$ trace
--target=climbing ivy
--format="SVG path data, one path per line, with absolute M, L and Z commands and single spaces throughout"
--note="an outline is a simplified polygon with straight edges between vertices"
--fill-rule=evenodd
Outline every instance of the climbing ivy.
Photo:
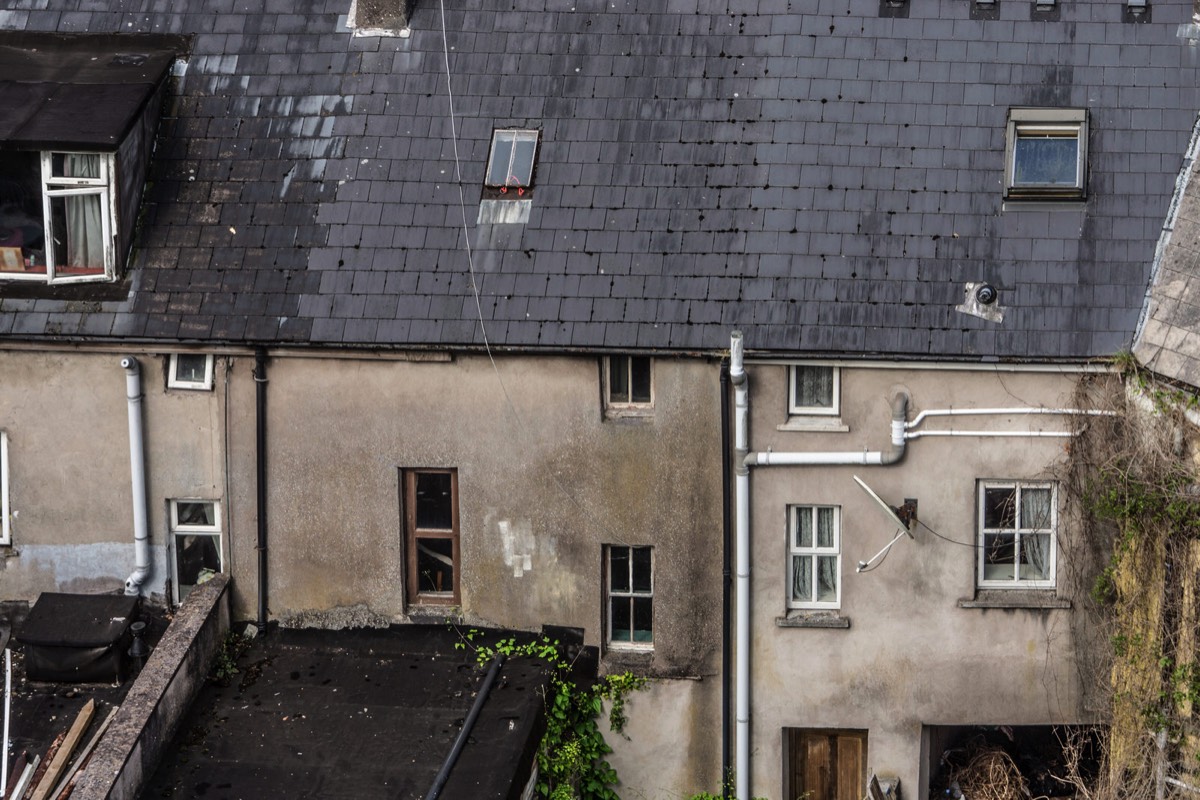
M 547 727 L 537 753 L 539 775 L 536 789 L 540 797 L 550 800 L 620 800 L 614 788 L 618 783 L 618 775 L 607 759 L 612 750 L 598 724 L 608 703 L 608 730 L 621 734 L 626 723 L 625 705 L 628 695 L 646 686 L 646 679 L 627 672 L 606 675 L 591 683 L 581 684 L 573 678 L 571 665 L 565 658 L 559 643 L 544 636 L 533 641 L 520 643 L 514 638 L 504 638 L 491 645 L 481 643 L 482 632 L 473 629 L 460 634 L 462 638 L 455 646 L 460 649 L 473 649 L 479 667 L 487 665 L 497 653 L 510 658 L 531 658 L 543 661 L 549 666 L 549 684 L 545 694 Z

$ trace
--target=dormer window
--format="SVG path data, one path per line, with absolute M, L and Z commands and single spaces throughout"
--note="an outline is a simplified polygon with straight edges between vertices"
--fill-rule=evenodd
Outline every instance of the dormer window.
M 97 153 L 45 152 L 37 153 L 17 152 L 0 154 L 0 278 L 30 279 L 59 283 L 114 277 L 115 265 L 112 189 L 113 155 Z
M 487 187 L 496 191 L 502 196 L 519 197 L 526 196 L 533 184 L 533 173 L 538 140 L 538 130 L 529 130 L 504 129 L 494 131 L 485 183 Z
M 152 35 L 75 35 L 0 33 L 0 100 L 7 112 L 0 116 L 0 281 L 25 281 L 59 284 L 119 279 L 125 255 L 129 252 L 170 65 L 187 44 L 181 37 Z

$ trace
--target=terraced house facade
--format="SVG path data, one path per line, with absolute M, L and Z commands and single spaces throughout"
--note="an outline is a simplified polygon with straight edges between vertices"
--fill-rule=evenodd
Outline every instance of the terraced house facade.
M 233 576 L 236 615 L 312 626 L 458 620 L 467 625 L 580 627 L 606 670 L 631 669 L 658 679 L 630 703 L 630 741 L 617 744 L 625 797 L 675 797 L 721 785 L 723 768 L 735 772 L 738 796 L 861 798 L 871 775 L 922 797 L 935 782 L 942 749 L 986 726 L 1034 732 L 1095 719 L 1078 666 L 1088 646 L 1071 554 L 1081 532 L 1058 487 L 1077 380 L 1132 344 L 1200 110 L 1194 11 L 1189 2 L 904 0 L 685 0 L 475 5 L 200 0 L 184 5 L 25 0 L 0 13 L 0 95 L 14 112 L 0 121 L 0 600 L 31 601 L 42 591 L 134 591 L 178 602 L 210 571 Z

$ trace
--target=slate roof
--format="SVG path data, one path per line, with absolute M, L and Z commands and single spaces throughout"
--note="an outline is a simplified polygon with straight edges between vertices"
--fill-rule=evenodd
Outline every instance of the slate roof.
M 1178 205 L 1163 238 L 1164 242 L 1146 305 L 1144 318 L 1133 352 L 1141 363 L 1166 377 L 1200 387 L 1200 301 L 1200 183 L 1197 179 L 1196 142 L 1181 173 Z
M 488 341 L 499 347 L 718 350 L 741 327 L 749 348 L 794 353 L 1050 359 L 1101 356 L 1129 346 L 1145 293 L 1154 249 L 1200 101 L 1191 2 L 1158 0 L 1148 24 L 1125 23 L 1119 0 L 1062 0 L 1052 18 L 1038 18 L 1030 1 L 1000 0 L 998 20 L 975 20 L 965 0 L 908 0 L 907 17 L 881 16 L 880 0 L 487 0 L 444 10 L 468 233 L 459 204 L 439 4 L 417 0 L 409 38 L 354 38 L 340 26 L 350 0 L 121 0 L 19 0 L 0 15 L 2 29 L 195 34 L 189 64 L 164 120 L 136 256 L 123 286 L 107 290 L 0 288 L 0 337 L 112 338 L 370 347 L 477 346 L 483 343 L 465 246 L 469 239 Z M 1006 110 L 1024 105 L 1089 109 L 1089 200 L 1073 209 L 1001 210 Z M 475 225 L 491 131 L 508 126 L 540 128 L 542 137 L 529 222 L 523 225 Z M 1001 289 L 1002 324 L 957 312 L 967 282 L 987 280 Z

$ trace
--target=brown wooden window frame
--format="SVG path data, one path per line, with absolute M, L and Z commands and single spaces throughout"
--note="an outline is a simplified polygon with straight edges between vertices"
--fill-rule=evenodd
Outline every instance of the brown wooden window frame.
M 460 601 L 461 566 L 458 477 L 457 470 L 453 468 L 415 468 L 401 470 L 401 499 L 406 565 L 405 570 L 406 598 L 408 603 L 420 605 L 457 605 Z M 450 479 L 451 509 L 451 528 L 420 528 L 417 524 L 417 484 L 421 475 L 448 475 Z M 452 587 L 439 591 L 422 591 L 420 583 L 418 540 L 451 541 Z

